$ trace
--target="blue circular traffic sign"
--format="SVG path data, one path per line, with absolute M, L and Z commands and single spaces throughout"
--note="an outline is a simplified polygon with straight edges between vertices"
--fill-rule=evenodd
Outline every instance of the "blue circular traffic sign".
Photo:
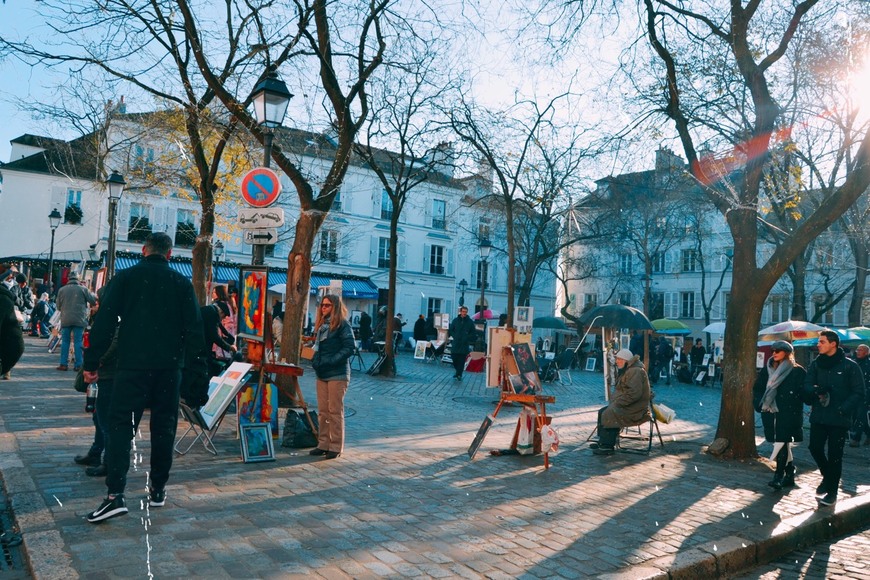
M 250 205 L 254 207 L 260 208 L 269 206 L 275 202 L 280 194 L 281 188 L 280 180 L 276 172 L 268 168 L 260 167 L 249 171 L 243 178 L 241 184 L 241 193 L 245 201 Z

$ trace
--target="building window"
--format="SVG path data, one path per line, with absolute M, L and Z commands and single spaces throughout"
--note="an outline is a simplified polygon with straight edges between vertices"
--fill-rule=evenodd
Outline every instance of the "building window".
M 80 190 L 75 190 L 69 189 L 67 192 L 66 204 L 64 214 L 64 223 L 69 224 L 82 224 L 83 214 L 81 204 L 81 200 L 82 194 Z
M 584 312 L 588 310 L 597 306 L 597 294 L 589 293 L 584 294 L 583 310 Z
M 334 230 L 322 230 L 320 236 L 320 256 L 321 260 L 334 263 L 338 261 L 338 232 Z
M 144 171 L 146 169 L 146 165 L 151 165 L 154 161 L 154 148 L 144 148 L 140 145 L 135 145 L 135 153 L 133 163 L 133 168 L 140 171 Z
M 342 206 L 341 191 L 339 190 L 336 194 L 331 207 L 331 211 L 342 212 Z
M 682 272 L 693 272 L 697 271 L 698 264 L 697 257 L 697 251 L 694 249 L 683 249 L 681 252 L 681 256 Z
M 680 318 L 694 318 L 695 302 L 695 296 L 694 292 L 681 292 L 680 311 Z
M 665 252 L 659 252 L 652 253 L 651 260 L 651 273 L 665 273 L 665 266 L 666 262 L 665 257 Z
M 393 204 L 392 200 L 386 190 L 383 190 L 381 200 L 381 219 L 391 220 L 393 215 Z
M 654 320 L 664 318 L 664 293 L 660 292 L 651 292 L 649 300 L 649 319 Z
M 444 200 L 434 199 L 432 202 L 432 229 L 446 229 L 446 203 Z
M 390 255 L 389 238 L 380 237 L 378 245 L 378 268 L 389 268 L 390 262 Z
M 273 257 L 275 256 L 276 248 L 276 244 L 269 244 L 271 245 L 266 245 L 264 248 L 264 257 Z
M 442 313 L 443 303 L 442 299 L 438 298 L 428 298 L 427 305 L 427 317 L 435 313 Z
M 429 273 L 442 275 L 445 273 L 444 262 L 444 250 L 443 246 L 433 245 L 430 247 L 429 264 Z
M 791 319 L 790 318 L 790 303 L 788 295 L 771 295 L 769 301 L 770 301 L 771 323 L 775 323 Z
M 488 216 L 480 216 L 478 223 L 478 240 L 491 240 L 491 235 L 490 220 Z
M 628 275 L 632 274 L 632 258 L 631 254 L 620 254 L 619 259 L 619 267 L 620 273 Z
M 488 277 L 488 264 L 481 260 L 477 261 L 476 270 L 476 282 L 475 286 L 477 289 L 481 289 L 483 283 Z M 485 288 L 489 288 L 488 280 Z
M 631 294 L 629 293 L 620 293 L 619 296 L 619 304 L 626 306 L 631 306 Z
M 817 324 L 821 324 L 830 325 L 834 324 L 834 307 L 828 307 L 828 301 L 825 295 L 821 294 L 813 295 L 814 315 Z
M 175 245 L 183 247 L 192 247 L 196 244 L 197 231 L 195 223 L 195 214 L 192 210 L 179 209 L 177 212 L 177 219 L 175 239 Z
M 140 203 L 130 203 L 130 213 L 128 225 L 128 241 L 143 242 L 152 232 L 152 227 L 149 220 L 150 210 L 148 206 Z

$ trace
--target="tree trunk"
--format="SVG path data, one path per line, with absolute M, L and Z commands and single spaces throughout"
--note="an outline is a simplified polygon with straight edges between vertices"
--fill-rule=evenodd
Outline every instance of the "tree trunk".
M 790 274 L 793 290 L 792 297 L 791 320 L 808 320 L 806 296 L 806 252 L 802 252 L 800 256 L 794 261 L 791 267 L 792 271 Z
M 379 375 L 391 377 L 396 376 L 395 354 L 393 347 L 393 335 L 395 323 L 395 312 L 398 244 L 398 221 L 400 206 L 394 202 L 394 209 L 390 223 L 390 248 L 388 282 L 388 292 L 385 337 L 385 359 L 378 372 Z
M 324 219 L 325 214 L 313 211 L 302 211 L 296 224 L 294 244 L 288 256 L 284 323 L 281 340 L 280 359 L 298 365 L 301 346 L 301 337 L 307 313 L 310 294 L 311 263 L 309 258 L 317 232 Z

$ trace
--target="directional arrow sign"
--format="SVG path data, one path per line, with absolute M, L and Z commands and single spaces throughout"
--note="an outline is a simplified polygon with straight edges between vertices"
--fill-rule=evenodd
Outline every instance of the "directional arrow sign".
M 246 244 L 275 245 L 278 238 L 277 229 L 273 228 L 264 228 L 262 229 L 257 229 L 245 230 L 243 239 Z
M 284 225 L 284 210 L 281 208 L 265 208 L 261 209 L 249 208 L 240 208 L 238 216 L 240 228 L 245 229 L 277 228 Z

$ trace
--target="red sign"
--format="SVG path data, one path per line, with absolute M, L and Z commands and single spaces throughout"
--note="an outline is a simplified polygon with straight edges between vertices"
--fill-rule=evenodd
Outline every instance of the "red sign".
M 249 171 L 243 178 L 241 184 L 241 193 L 245 201 L 250 205 L 254 207 L 260 208 L 269 206 L 276 201 L 281 191 L 281 186 L 279 178 L 276 172 L 268 168 L 260 167 Z

